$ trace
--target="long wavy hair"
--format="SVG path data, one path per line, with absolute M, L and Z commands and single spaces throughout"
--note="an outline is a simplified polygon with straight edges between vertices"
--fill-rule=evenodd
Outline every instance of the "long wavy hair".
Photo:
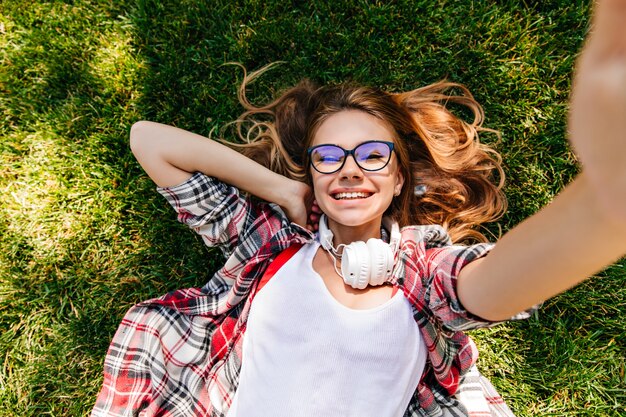
M 397 140 L 395 149 L 405 182 L 400 195 L 394 198 L 386 214 L 391 216 L 402 226 L 414 224 L 438 224 L 444 226 L 454 242 L 487 240 L 480 230 L 481 224 L 498 219 L 506 209 L 506 200 L 502 191 L 504 179 L 500 156 L 495 150 L 479 142 L 479 131 L 495 131 L 481 127 L 485 114 L 467 88 L 460 84 L 444 81 L 406 92 L 391 93 L 375 88 L 348 83 L 320 86 L 307 79 L 284 92 L 271 103 L 261 106 L 252 105 L 246 95 L 247 86 L 275 64 L 271 64 L 249 74 L 244 69 L 244 78 L 238 90 L 238 98 L 245 110 L 234 123 L 239 143 L 223 142 L 270 169 L 289 178 L 311 184 L 311 178 L 306 152 L 319 126 L 330 116 L 343 110 L 360 110 L 386 122 L 395 132 Z M 451 105 L 469 111 L 472 121 L 465 121 L 450 110 Z

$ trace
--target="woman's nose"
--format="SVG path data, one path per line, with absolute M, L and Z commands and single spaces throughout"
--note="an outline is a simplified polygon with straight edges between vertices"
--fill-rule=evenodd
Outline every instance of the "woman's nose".
M 353 155 L 348 155 L 346 160 L 343 166 L 340 171 L 340 176 L 343 178 L 359 178 L 363 176 L 363 172 L 357 164 L 355 159 Z

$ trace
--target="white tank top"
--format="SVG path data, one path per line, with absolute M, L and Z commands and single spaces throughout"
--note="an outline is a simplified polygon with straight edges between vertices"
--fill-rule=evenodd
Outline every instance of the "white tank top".
M 238 388 L 227 417 L 299 417 L 322 416 L 387 417 L 403 415 L 420 379 L 426 359 L 427 353 L 409 303 L 400 290 L 388 301 L 372 309 L 354 310 L 339 303 L 329 292 L 322 279 L 313 269 L 312 260 L 319 246 L 318 241 L 306 245 L 281 268 L 255 297 L 251 307 L 243 342 L 242 365 Z

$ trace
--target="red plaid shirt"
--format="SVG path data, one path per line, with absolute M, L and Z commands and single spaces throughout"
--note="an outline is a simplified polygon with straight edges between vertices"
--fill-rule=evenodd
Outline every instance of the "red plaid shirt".
M 104 382 L 91 416 L 225 416 L 237 389 L 241 364 L 241 349 L 251 302 L 259 280 L 275 256 L 294 243 L 306 243 L 315 238 L 310 232 L 288 220 L 280 208 L 274 204 L 253 203 L 236 189 L 197 172 L 187 181 L 177 186 L 158 189 L 178 212 L 178 219 L 199 233 L 207 245 L 220 247 L 228 260 L 204 287 L 178 290 L 157 299 L 148 300 L 131 308 L 124 318 L 112 341 L 104 363 Z M 404 416 L 513 416 L 511 412 L 487 380 L 479 374 L 474 365 L 477 358 L 476 346 L 463 331 L 493 324 L 469 315 L 458 300 L 455 289 L 457 276 L 463 265 L 488 253 L 492 245 L 454 246 L 442 227 L 430 225 L 402 228 L 402 241 L 392 283 L 400 288 L 412 305 L 415 319 L 428 349 L 428 358 L 423 376 Z

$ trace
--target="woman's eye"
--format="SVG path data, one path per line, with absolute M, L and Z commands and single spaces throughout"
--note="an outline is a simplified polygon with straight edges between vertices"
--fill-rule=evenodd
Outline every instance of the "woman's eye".
M 341 159 L 341 157 L 333 155 L 324 155 L 320 157 L 320 162 L 329 163 L 339 162 Z
M 383 156 L 379 153 L 372 153 L 367 155 L 366 156 L 366 160 L 374 160 L 381 159 Z

